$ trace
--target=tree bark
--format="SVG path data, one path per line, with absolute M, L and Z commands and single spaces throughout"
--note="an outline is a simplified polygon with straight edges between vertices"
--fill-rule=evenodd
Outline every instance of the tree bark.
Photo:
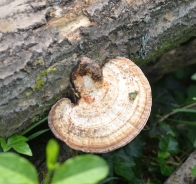
M 142 66 L 142 68 L 145 73 L 145 74 L 150 82 L 154 82 L 160 79 L 163 75 L 167 73 L 172 72 L 180 68 L 182 68 L 188 65 L 190 65 L 196 63 L 196 39 L 188 41 L 188 42 L 185 44 L 180 45 L 169 51 L 163 54 L 161 58 L 156 59 Z
M 164 184 L 195 184 L 196 182 L 196 177 L 192 175 L 191 171 L 194 167 L 196 164 L 196 151 L 194 151 L 187 159 L 175 172 L 170 175 L 170 176 Z
M 72 70 L 76 64 L 78 57 L 84 55 L 94 60 L 102 66 L 109 59 L 118 56 L 128 57 L 140 66 L 155 58 L 160 56 L 165 52 L 196 35 L 196 2 L 193 0 L 185 1 L 173 0 L 175 1 L 163 0 L 137 0 L 66 0 L 62 1 L 54 0 L 43 1 L 27 0 L 4 0 L 0 2 L 0 111 L 0 136 L 7 137 L 24 129 L 47 114 L 52 105 L 59 99 L 67 95 L 67 88 L 69 84 L 69 77 Z

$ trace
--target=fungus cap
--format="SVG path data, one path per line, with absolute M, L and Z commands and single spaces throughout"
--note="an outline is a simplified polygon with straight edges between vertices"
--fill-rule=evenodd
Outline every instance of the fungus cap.
M 72 81 L 77 91 L 81 95 L 78 104 L 73 104 L 68 98 L 64 98 L 58 101 L 52 108 L 49 114 L 48 122 L 51 129 L 55 136 L 65 142 L 69 146 L 74 149 L 89 152 L 99 153 L 112 151 L 127 144 L 136 137 L 145 125 L 150 114 L 152 101 L 151 96 L 151 89 L 148 81 L 139 67 L 129 60 L 122 57 L 118 57 L 109 61 L 103 66 L 102 70 L 96 67 L 99 66 L 86 57 L 82 57 L 76 71 L 72 73 Z M 81 65 L 84 63 L 88 63 L 85 65 Z M 84 68 L 85 72 L 82 72 Z

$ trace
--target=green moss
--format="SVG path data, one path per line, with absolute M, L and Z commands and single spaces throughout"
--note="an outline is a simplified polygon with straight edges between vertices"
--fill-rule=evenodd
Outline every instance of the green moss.
M 35 61 L 33 65 L 36 66 L 39 64 L 39 65 L 44 66 L 44 60 L 40 59 L 40 60 Z
M 46 76 L 48 73 L 57 71 L 58 70 L 54 67 L 51 67 L 46 70 L 44 70 L 40 72 L 40 76 Z
M 47 69 L 48 74 L 50 72 L 54 72 L 58 70 L 54 67 L 51 67 Z
M 33 91 L 37 91 L 35 90 L 40 89 L 41 86 L 43 91 L 45 89 L 43 88 L 45 83 L 44 81 L 44 77 L 47 76 L 48 73 L 57 71 L 58 70 L 54 67 L 51 67 L 46 70 L 41 71 L 37 77 L 36 78 L 35 86 L 33 87 Z M 27 94 L 26 95 L 27 97 Z
M 44 70 L 40 72 L 40 76 L 46 76 L 48 72 L 46 71 L 48 70 Z
M 43 91 L 44 90 L 43 86 L 44 88 L 44 80 L 40 77 L 42 76 L 37 76 L 36 78 L 36 82 L 34 87 L 33 90 L 34 91 L 40 88 L 41 86 Z
M 25 94 L 28 98 L 31 94 L 30 92 L 26 92 Z

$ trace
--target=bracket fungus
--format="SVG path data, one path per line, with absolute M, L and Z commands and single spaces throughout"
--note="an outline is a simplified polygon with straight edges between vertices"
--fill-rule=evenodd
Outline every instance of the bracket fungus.
M 55 136 L 65 142 L 67 145 L 76 150 L 80 150 L 86 152 L 100 153 L 112 151 L 127 144 L 136 137 L 145 125 L 150 114 L 152 101 L 151 96 L 151 89 L 148 81 L 139 67 L 126 58 L 120 57 L 111 60 L 104 65 L 102 69 L 95 63 L 86 57 L 81 57 L 78 66 L 72 74 L 71 78 L 77 92 L 81 96 L 77 104 L 71 103 L 70 99 L 66 98 L 60 99 L 52 108 L 49 114 L 48 122 L 51 129 Z

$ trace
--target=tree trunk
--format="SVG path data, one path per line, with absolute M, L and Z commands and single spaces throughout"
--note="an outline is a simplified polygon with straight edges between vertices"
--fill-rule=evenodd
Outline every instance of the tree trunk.
M 121 56 L 129 58 L 139 65 L 141 65 L 161 55 L 165 52 L 196 35 L 196 4 L 195 0 L 183 1 L 176 0 L 172 1 L 166 0 L 137 0 L 66 0 L 62 1 L 54 0 L 43 1 L 27 0 L 2 0 L 0 3 L 0 107 L 0 136 L 7 137 L 24 129 L 47 114 L 52 105 L 59 99 L 66 96 L 70 73 L 76 64 L 79 56 L 84 55 L 93 59 L 102 66 L 109 59 L 117 56 Z

